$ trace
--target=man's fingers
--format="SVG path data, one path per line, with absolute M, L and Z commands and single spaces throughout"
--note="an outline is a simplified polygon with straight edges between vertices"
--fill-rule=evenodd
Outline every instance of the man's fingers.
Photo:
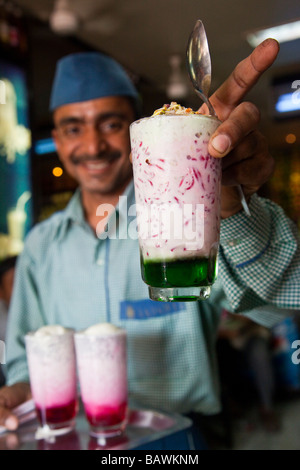
M 227 118 L 233 108 L 238 105 L 243 98 L 250 90 L 260 77 L 274 62 L 279 52 L 279 43 L 274 39 L 269 38 L 264 41 L 254 49 L 254 51 L 245 59 L 239 63 L 231 74 L 227 79 L 216 91 L 211 97 L 211 101 L 216 110 L 219 119 L 224 120 Z
M 239 145 L 239 146 L 232 150 L 226 157 L 227 158 L 222 159 L 222 166 L 223 172 L 232 165 L 237 164 L 242 161 L 253 157 L 257 152 L 261 152 L 262 146 L 265 150 L 266 143 L 265 139 L 259 132 L 254 131 L 247 135 L 247 136 Z M 264 145 L 262 144 L 262 140 L 264 140 Z
M 274 158 L 269 154 L 268 149 L 267 142 L 264 136 L 257 131 L 254 131 L 248 135 L 246 139 L 225 158 L 223 160 L 222 184 L 228 186 L 240 184 L 248 188 L 259 187 L 269 179 L 274 170 Z
M 228 119 L 219 126 L 212 136 L 210 140 L 208 149 L 210 154 L 214 157 L 222 157 L 226 155 L 244 138 L 257 127 L 260 117 L 260 113 L 256 106 L 249 102 L 243 102 L 233 110 Z
M 2 407 L 0 409 L 0 424 L 1 426 L 5 426 L 8 430 L 16 430 L 18 427 L 18 420 L 16 416 L 12 414 L 10 410 L 6 408 Z
M 31 392 L 29 383 L 17 383 L 11 386 L 5 386 L 0 389 L 0 425 L 5 426 L 9 430 L 14 430 L 18 428 L 19 422 L 17 416 L 12 413 L 12 409 L 31 398 Z

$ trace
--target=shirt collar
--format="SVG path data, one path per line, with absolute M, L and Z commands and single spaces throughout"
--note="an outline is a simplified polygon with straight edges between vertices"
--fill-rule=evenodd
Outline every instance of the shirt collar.
M 126 214 L 128 214 L 128 211 L 131 206 L 135 204 L 134 189 L 134 185 L 132 179 L 131 181 L 126 188 L 122 195 L 119 199 L 119 201 L 116 207 L 116 210 L 121 218 L 124 216 L 127 220 Z
M 60 237 L 63 237 L 70 226 L 73 223 L 84 226 L 87 225 L 84 214 L 81 198 L 81 192 L 80 188 L 77 188 L 74 194 L 63 212 L 62 219 L 62 223 L 60 231 Z M 128 215 L 128 208 L 135 203 L 134 188 L 133 179 L 127 186 L 120 199 L 116 207 L 116 210 L 121 218 L 125 214 L 125 210 Z
M 64 238 L 68 229 L 73 222 L 79 225 L 84 225 L 85 221 L 84 217 L 83 208 L 81 202 L 81 192 L 79 188 L 77 188 L 65 209 L 61 213 L 61 217 L 60 222 L 57 233 L 57 237 L 60 239 Z
M 79 188 L 78 187 L 68 204 L 64 212 L 64 218 L 66 222 L 71 221 L 81 224 L 85 222 L 85 220 L 83 208 L 81 200 L 81 192 Z

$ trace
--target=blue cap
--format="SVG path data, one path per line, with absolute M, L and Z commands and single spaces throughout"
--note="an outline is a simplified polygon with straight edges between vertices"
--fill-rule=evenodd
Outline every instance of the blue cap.
M 140 105 L 138 93 L 130 78 L 124 69 L 112 58 L 104 54 L 96 52 L 85 52 L 71 54 L 59 60 L 57 64 L 50 100 L 50 112 L 61 106 L 72 103 L 81 102 L 108 96 L 123 96 L 132 98 L 137 112 L 138 112 Z

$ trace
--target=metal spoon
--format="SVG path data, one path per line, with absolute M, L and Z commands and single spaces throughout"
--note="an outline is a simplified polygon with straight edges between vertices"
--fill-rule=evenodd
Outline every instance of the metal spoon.
M 197 20 L 197 21 L 189 39 L 186 51 L 187 67 L 191 81 L 196 92 L 207 106 L 209 111 L 210 115 L 217 117 L 215 110 L 209 100 L 208 96 L 211 83 L 211 62 L 207 38 L 204 26 L 201 20 Z M 244 211 L 249 217 L 251 214 L 242 189 L 239 184 L 237 188 Z
M 197 20 L 194 28 L 189 38 L 186 52 L 187 66 L 191 81 L 196 92 L 208 107 L 210 114 L 216 117 L 215 111 L 209 100 L 208 96 L 211 83 L 211 62 L 207 38 L 204 26 L 201 20 Z

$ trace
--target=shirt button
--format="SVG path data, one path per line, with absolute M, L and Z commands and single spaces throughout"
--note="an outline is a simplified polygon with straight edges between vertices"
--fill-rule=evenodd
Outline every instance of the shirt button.
M 99 258 L 96 263 L 97 263 L 98 266 L 104 266 L 105 262 L 105 260 L 100 258 Z
M 240 244 L 240 240 L 238 239 L 231 239 L 233 240 L 228 240 L 227 243 L 228 246 L 233 247 L 234 247 Z

